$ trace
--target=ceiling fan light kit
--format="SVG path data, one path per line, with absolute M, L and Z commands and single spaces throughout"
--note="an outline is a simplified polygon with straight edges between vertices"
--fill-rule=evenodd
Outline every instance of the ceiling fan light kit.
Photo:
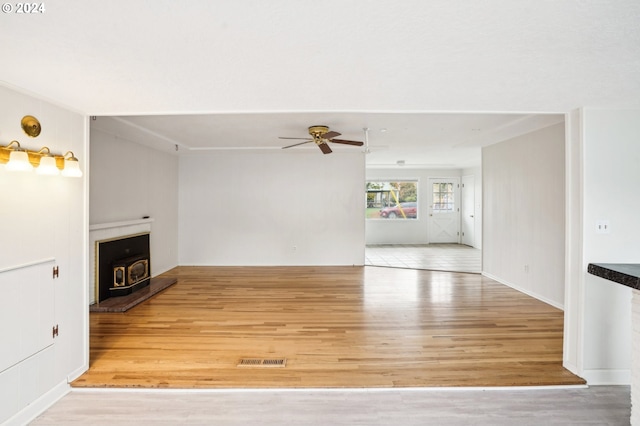
M 361 146 L 365 144 L 359 141 L 355 141 L 338 139 L 333 139 L 336 137 L 341 135 L 341 133 L 330 131 L 328 126 L 322 125 L 317 125 L 308 127 L 308 131 L 312 139 L 304 138 L 300 138 L 280 137 L 280 139 L 306 139 L 302 142 L 282 147 L 285 149 L 293 147 L 312 142 L 315 142 L 324 154 L 330 154 L 332 151 L 327 142 L 357 146 Z

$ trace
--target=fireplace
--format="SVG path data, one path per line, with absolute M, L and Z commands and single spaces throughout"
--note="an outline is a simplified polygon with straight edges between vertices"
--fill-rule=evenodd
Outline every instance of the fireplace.
M 136 289 L 148 284 L 149 274 L 149 260 L 147 256 L 135 256 L 124 259 L 115 260 L 113 263 L 113 286 L 109 288 L 110 296 L 119 296 L 129 294 Z
M 96 298 L 98 303 L 112 297 L 125 296 L 149 285 L 151 273 L 149 233 L 142 234 L 132 235 L 96 242 Z

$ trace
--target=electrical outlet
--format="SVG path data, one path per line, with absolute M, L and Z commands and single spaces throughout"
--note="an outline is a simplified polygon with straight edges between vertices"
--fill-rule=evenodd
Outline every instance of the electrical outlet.
M 610 232 L 610 221 L 608 220 L 597 220 L 596 223 L 596 233 L 601 234 L 609 234 Z

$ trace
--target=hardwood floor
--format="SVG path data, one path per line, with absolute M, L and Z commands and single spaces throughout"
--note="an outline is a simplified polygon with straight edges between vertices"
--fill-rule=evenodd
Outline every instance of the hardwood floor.
M 433 386 L 511 386 L 584 384 L 583 380 L 562 368 L 563 312 L 553 307 L 480 275 L 371 267 L 179 267 L 162 275 L 177 277 L 177 284 L 125 313 L 91 313 L 90 370 L 71 384 L 75 387 L 210 388 L 428 387 Z M 286 357 L 286 368 L 236 367 L 240 358 L 275 358 Z

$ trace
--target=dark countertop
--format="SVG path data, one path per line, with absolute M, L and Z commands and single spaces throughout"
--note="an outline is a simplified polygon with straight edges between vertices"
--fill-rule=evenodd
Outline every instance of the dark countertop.
M 598 263 L 589 263 L 587 272 L 593 275 L 639 290 L 640 290 L 640 264 L 620 264 Z

